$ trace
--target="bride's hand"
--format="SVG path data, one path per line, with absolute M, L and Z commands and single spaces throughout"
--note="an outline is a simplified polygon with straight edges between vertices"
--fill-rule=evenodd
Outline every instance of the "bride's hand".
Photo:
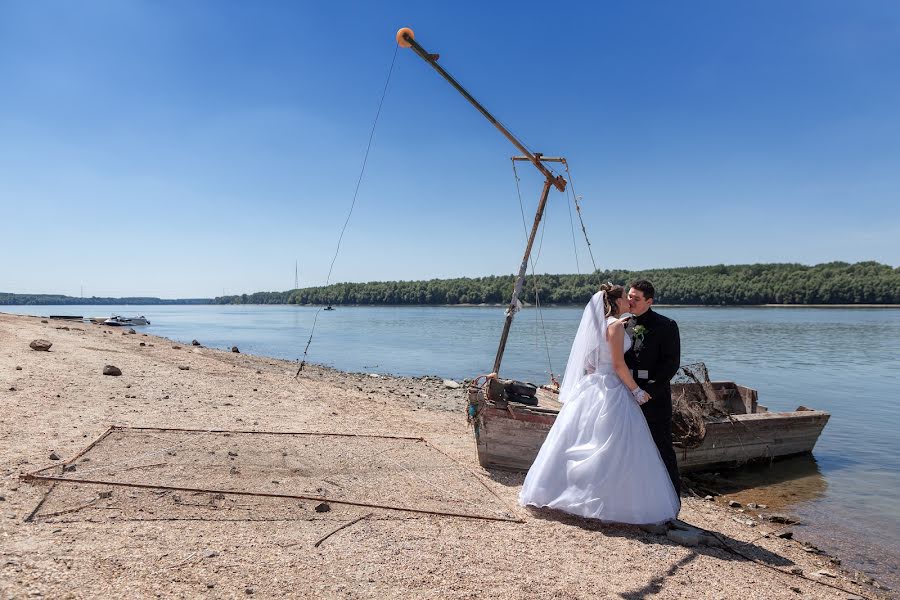
M 651 395 L 644 390 L 639 388 L 634 388 L 636 389 L 631 391 L 631 392 L 636 402 L 640 405 L 644 404 L 651 399 Z

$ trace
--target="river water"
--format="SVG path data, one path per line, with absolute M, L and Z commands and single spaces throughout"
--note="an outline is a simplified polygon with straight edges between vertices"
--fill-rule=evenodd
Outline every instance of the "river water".
M 739 308 L 663 307 L 658 311 L 678 321 L 682 340 L 682 364 L 704 361 L 713 380 L 731 380 L 759 391 L 759 402 L 773 410 L 792 410 L 801 405 L 828 411 L 832 415 L 812 455 L 742 471 L 737 478 L 749 487 L 740 496 L 797 514 L 807 525 L 797 527 L 797 535 L 845 558 L 844 564 L 867 572 L 896 589 L 900 586 L 900 340 L 900 309 Z M 295 360 L 302 357 L 314 321 L 318 320 L 306 360 L 344 370 L 403 375 L 437 375 L 460 380 L 490 371 L 503 323 L 503 307 L 338 307 L 333 311 L 319 311 L 317 307 L 275 306 L 162 305 L 158 306 L 2 306 L 1 312 L 41 315 L 66 314 L 93 316 L 144 314 L 152 323 L 143 331 L 186 343 L 195 338 L 208 347 L 229 348 L 236 344 L 242 352 Z M 501 370 L 503 376 L 545 384 L 550 371 L 561 374 L 581 313 L 580 307 L 525 308 L 515 320 Z

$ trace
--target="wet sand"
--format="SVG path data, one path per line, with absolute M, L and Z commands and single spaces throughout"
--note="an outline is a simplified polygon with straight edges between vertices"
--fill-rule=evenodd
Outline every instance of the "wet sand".
M 296 380 L 296 363 L 177 344 L 165 339 L 95 325 L 0 314 L 0 597 L 107 597 L 526 598 L 813 598 L 884 597 L 883 592 L 798 540 L 775 537 L 785 527 L 703 498 L 685 497 L 681 519 L 716 533 L 727 547 L 685 546 L 635 527 L 606 525 L 549 511 L 525 510 L 515 504 L 523 476 L 480 469 L 464 414 L 463 389 L 448 389 L 439 378 L 372 377 L 308 365 Z M 328 513 L 314 510 L 321 502 L 64 483 L 24 482 L 19 475 L 71 458 L 111 426 L 288 432 L 295 431 L 424 438 L 451 462 L 423 450 L 421 468 L 406 466 L 411 476 L 398 479 L 356 469 L 346 455 L 339 484 L 351 480 L 367 498 L 432 507 L 466 506 L 496 515 L 505 511 L 521 522 L 481 520 L 331 503 Z M 235 434 L 175 451 L 163 432 L 148 434 L 175 454 L 127 463 L 142 456 L 126 434 L 113 435 L 79 460 L 69 478 L 99 468 L 83 461 L 93 456 L 95 464 L 123 462 L 116 476 L 161 483 L 166 477 L 151 474 L 158 464 L 180 462 L 179 481 L 218 482 L 200 467 L 231 468 L 230 472 L 268 490 L 316 477 L 303 459 L 336 451 L 334 444 L 313 448 L 241 439 Z M 354 437 L 353 456 L 400 461 L 374 438 Z M 54 344 L 48 353 L 33 351 L 28 344 L 39 337 Z M 105 364 L 121 368 L 121 377 L 102 375 Z M 323 482 L 321 496 L 334 494 L 333 483 Z M 482 483 L 462 485 L 473 472 Z M 278 461 L 293 459 L 287 474 Z M 30 523 L 25 519 L 47 498 Z M 844 588 L 838 591 L 810 579 Z

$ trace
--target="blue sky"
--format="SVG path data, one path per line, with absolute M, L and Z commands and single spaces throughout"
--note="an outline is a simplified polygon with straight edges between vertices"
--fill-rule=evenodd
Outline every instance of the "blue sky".
M 413 27 L 417 40 L 534 150 L 568 157 L 599 267 L 632 269 L 725 263 L 875 260 L 900 266 L 900 4 L 891 0 L 832 1 L 528 3 L 424 2 L 43 1 L 0 1 L 0 234 L 5 252 L 0 265 L 0 291 L 124 296 L 199 297 L 293 287 L 295 260 L 299 260 L 301 286 L 323 284 L 352 196 L 400 26 Z M 514 148 L 411 50 L 399 51 L 365 176 L 331 281 L 419 279 L 513 273 L 521 258 L 524 236 L 510 161 Z M 581 238 L 577 268 L 566 196 L 552 193 L 537 272 L 586 272 L 588 264 Z M 532 168 L 520 164 L 521 187 L 529 224 L 542 183 Z

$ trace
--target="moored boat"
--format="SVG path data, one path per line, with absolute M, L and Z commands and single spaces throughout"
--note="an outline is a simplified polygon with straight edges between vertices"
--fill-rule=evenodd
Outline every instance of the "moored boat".
M 731 382 L 710 382 L 711 388 L 727 409 L 727 414 L 704 419 L 705 432 L 701 440 L 688 441 L 675 436 L 674 446 L 681 472 L 713 469 L 811 452 L 830 417 L 830 413 L 801 407 L 791 412 L 771 412 L 757 402 L 757 391 Z M 478 457 L 483 467 L 525 472 L 531 466 L 561 407 L 554 392 L 543 389 L 537 391 L 538 405 L 530 406 L 521 403 L 487 399 L 483 388 L 469 388 L 470 415 L 474 423 Z M 694 391 L 700 384 L 672 384 L 673 397 Z
M 115 316 L 102 322 L 106 325 L 115 326 L 142 326 L 149 325 L 150 323 L 143 315 L 138 317 L 129 317 Z

